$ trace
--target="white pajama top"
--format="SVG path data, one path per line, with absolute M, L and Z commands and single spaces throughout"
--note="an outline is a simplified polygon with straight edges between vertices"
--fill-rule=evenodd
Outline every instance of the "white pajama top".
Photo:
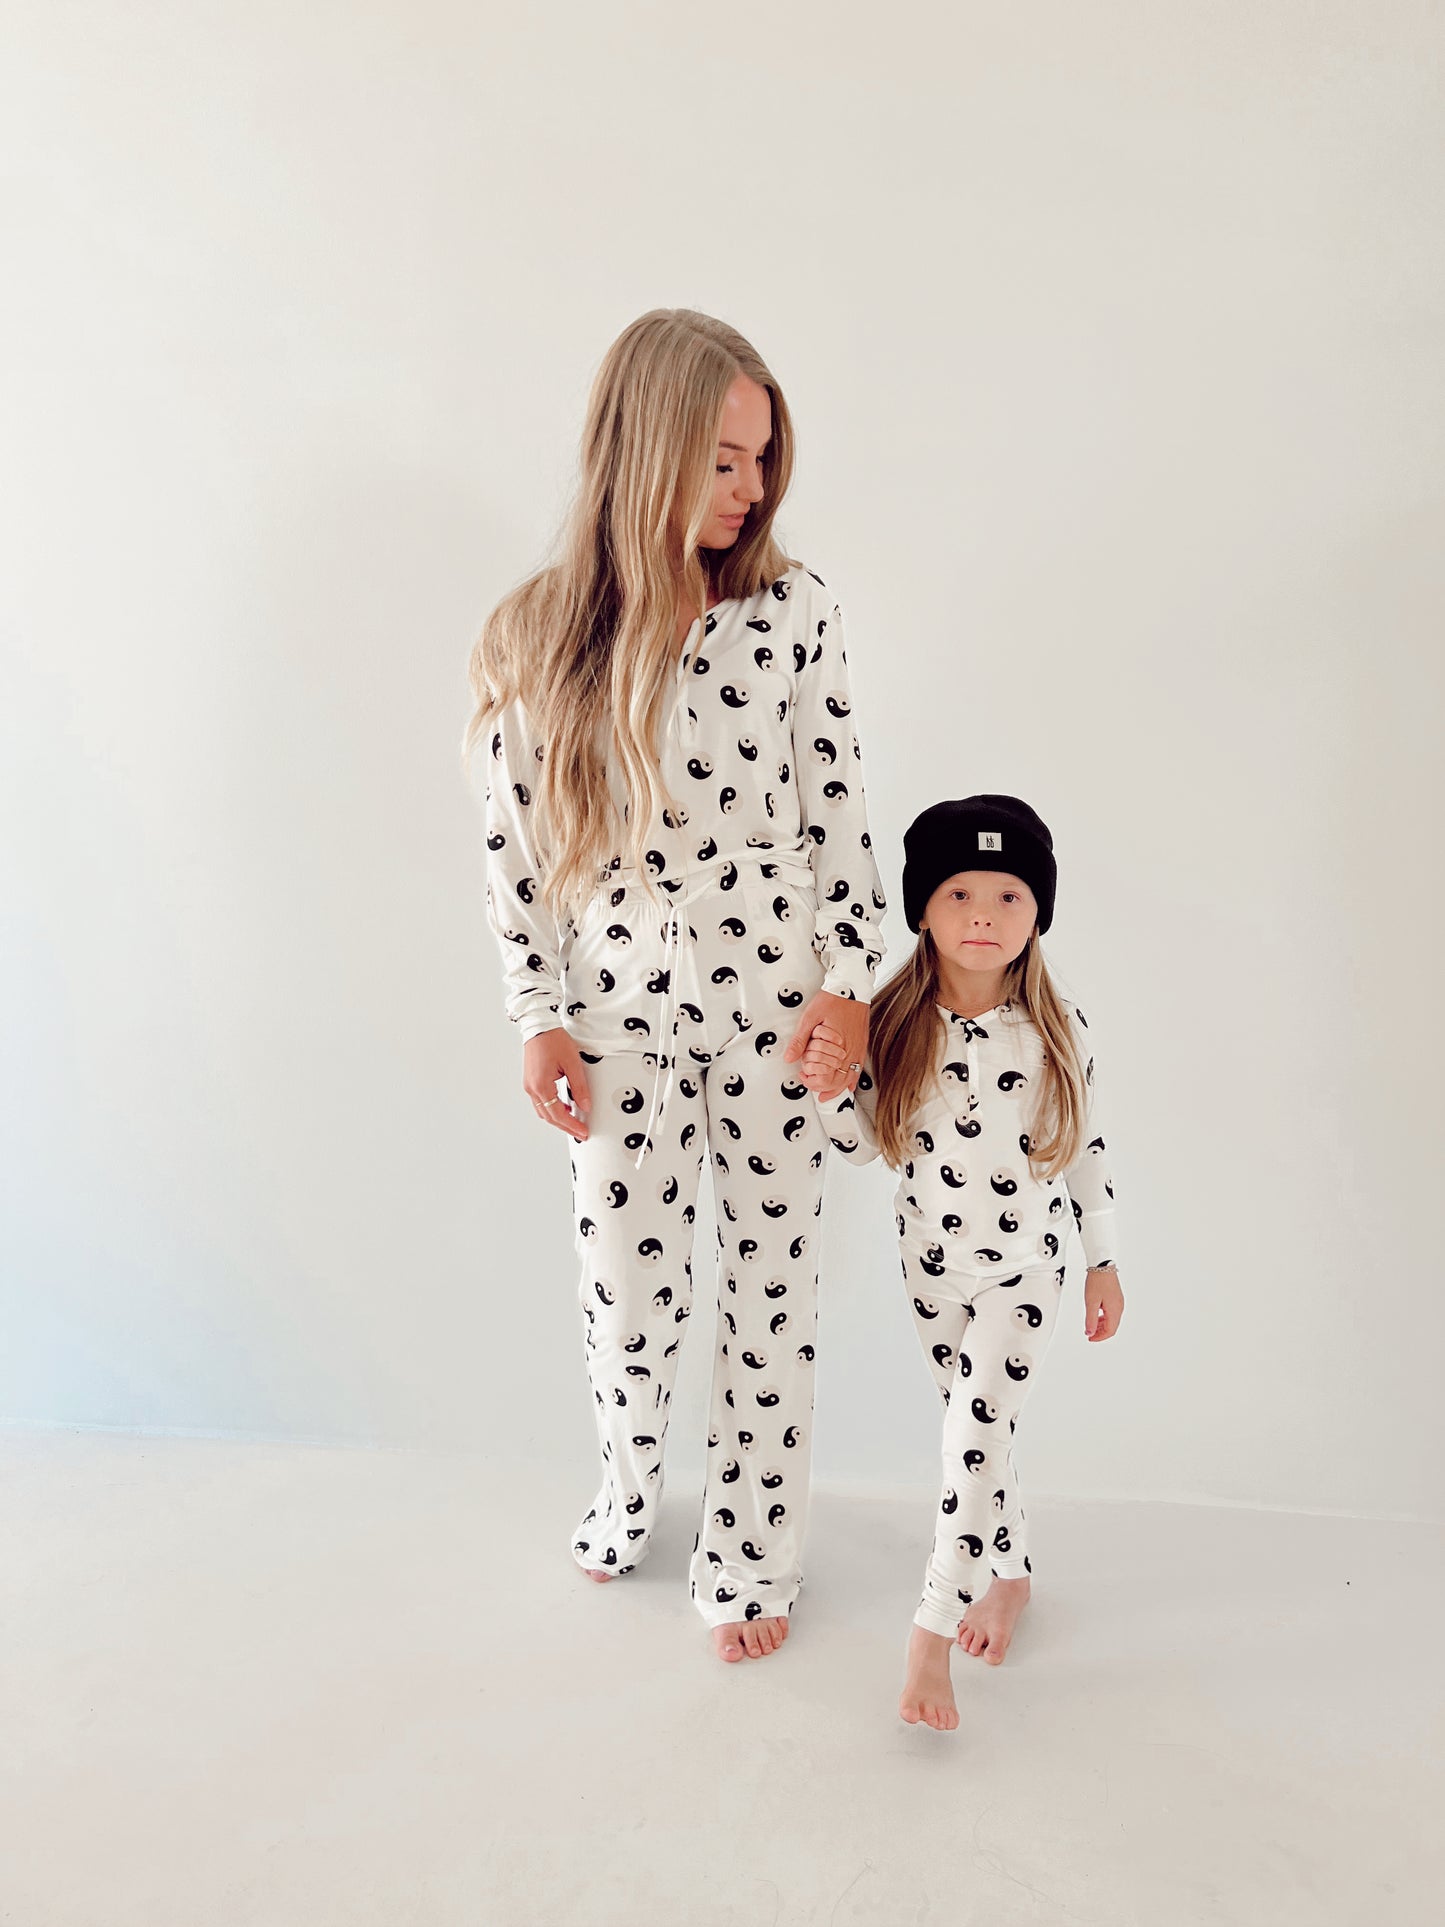
M 1033 1096 L 1041 1084 L 1044 1043 L 1028 1014 L 1008 1002 L 968 1019 L 940 1005 L 936 1083 L 913 1121 L 912 1154 L 902 1169 L 894 1201 L 900 1240 L 930 1276 L 960 1275 L 975 1281 L 997 1281 L 1019 1272 L 1061 1260 L 1072 1210 L 1089 1266 L 1112 1264 L 1118 1259 L 1110 1158 L 1098 1110 L 1094 1057 L 1086 1019 L 1076 1005 L 1064 999 L 1087 1078 L 1088 1109 L 1081 1150 L 1070 1169 L 1049 1181 L 1030 1172 L 1027 1154 Z M 860 1076 L 856 1098 L 844 1092 L 830 1102 L 815 1099 L 834 1147 L 852 1163 L 868 1163 L 880 1153 L 873 1126 L 876 1091 L 869 1061 Z
M 491 740 L 487 787 L 488 919 L 502 950 L 507 1012 L 525 1039 L 562 1024 L 585 1049 L 666 1052 L 675 1036 L 678 952 L 691 938 L 685 908 L 705 892 L 766 888 L 776 915 L 806 918 L 824 971 L 822 989 L 867 1001 L 883 951 L 877 928 L 885 903 L 869 836 L 858 741 L 853 722 L 841 610 L 820 577 L 796 564 L 753 596 L 722 601 L 692 626 L 677 663 L 672 700 L 659 722 L 661 784 L 681 808 L 656 811 L 646 839 L 646 865 L 665 903 L 660 915 L 619 853 L 598 873 L 595 900 L 561 927 L 545 908 L 539 880 L 547 854 L 531 808 L 541 750 L 523 708 L 514 701 L 500 717 Z

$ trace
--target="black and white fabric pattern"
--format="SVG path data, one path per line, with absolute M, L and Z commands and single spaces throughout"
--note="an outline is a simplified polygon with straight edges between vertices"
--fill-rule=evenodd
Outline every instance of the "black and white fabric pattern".
M 804 885 L 812 893 L 809 920 L 827 991 L 867 999 L 883 952 L 877 926 L 885 906 L 869 834 L 840 608 L 819 577 L 796 565 L 755 596 L 719 603 L 690 633 L 678 661 L 671 713 L 663 719 L 659 762 L 663 785 L 680 804 L 680 815 L 660 811 L 646 833 L 646 871 L 665 902 L 707 879 L 727 891 L 746 863 Z M 648 1047 L 657 1043 L 664 948 L 639 954 L 647 932 L 619 913 L 644 891 L 616 853 L 598 876 L 595 896 L 579 918 L 560 929 L 539 894 L 547 849 L 531 810 L 542 749 L 519 703 L 506 710 L 492 737 L 487 790 L 488 918 L 501 946 L 508 1015 L 526 1038 L 560 1023 L 594 1050 Z
M 867 1001 L 882 953 L 877 926 L 885 905 L 870 840 L 839 606 L 820 578 L 798 565 L 754 596 L 720 603 L 685 639 L 658 751 L 663 784 L 677 805 L 648 825 L 646 880 L 615 854 L 597 878 L 594 898 L 560 928 L 540 894 L 547 846 L 532 809 L 541 750 L 519 705 L 511 705 L 492 738 L 487 800 L 488 918 L 501 946 L 509 1015 L 526 1038 L 562 1024 L 582 1049 L 593 1094 L 587 1141 L 572 1144 L 573 1189 L 590 1373 L 604 1463 L 601 1490 L 573 1538 L 579 1564 L 616 1573 L 635 1565 L 647 1550 L 662 1482 L 662 1451 L 678 1346 L 691 1303 L 691 1231 L 703 1150 L 712 1158 L 720 1244 L 718 1341 L 703 1521 L 691 1572 L 694 1598 L 709 1624 L 787 1611 L 800 1583 L 811 1430 L 817 1236 L 826 1136 L 807 1090 L 781 1058 L 802 1006 L 819 988 Z
M 913 1254 L 904 1251 L 901 1264 L 918 1333 L 944 1407 L 942 1442 L 943 1485 L 916 1623 L 948 1638 L 955 1637 L 965 1608 L 986 1590 L 989 1574 L 1014 1579 L 1032 1571 L 1026 1547 L 1025 1520 L 1013 1458 L 1013 1436 L 1022 1404 L 1052 1335 L 1065 1276 L 1064 1266 L 1030 1269 L 971 1286 L 966 1297 L 938 1287 Z
M 1041 1082 L 1044 1042 L 1026 1010 L 1007 1002 L 969 1019 L 938 1003 L 938 1045 L 934 1084 L 912 1123 L 911 1155 L 902 1168 L 894 1202 L 903 1273 L 924 1355 L 944 1403 L 943 1488 L 917 1624 L 952 1638 L 965 1608 L 984 1588 L 979 1575 L 1018 1577 L 1031 1570 L 1012 1448 L 1016 1419 L 1052 1333 L 1063 1286 L 1068 1227 L 1076 1222 L 1089 1266 L 1114 1265 L 1117 1255 L 1111 1158 L 1098 1111 L 1095 1059 L 1087 1021 L 1078 1006 L 1065 999 L 1085 1073 L 1088 1108 L 1080 1153 L 1065 1173 L 1050 1181 L 1033 1176 L 1028 1160 L 1033 1104 Z M 867 1164 L 879 1155 L 874 1125 L 877 1092 L 869 1062 L 854 1094 L 815 1103 L 835 1148 L 852 1163 Z
M 938 1044 L 934 1085 L 913 1123 L 911 1156 L 901 1172 L 894 1202 L 900 1240 L 930 1275 L 956 1274 L 986 1282 L 1015 1270 L 1054 1262 L 1062 1252 L 1071 1221 L 1077 1225 L 1089 1266 L 1118 1263 L 1110 1157 L 1101 1122 L 1094 1051 L 1087 1021 L 1076 1003 L 1062 998 L 1085 1072 L 1088 1111 L 1079 1154 L 1067 1172 L 1047 1182 L 1032 1176 L 1028 1161 L 1030 1119 L 1044 1064 L 1043 1039 L 1025 1010 L 1007 1001 L 975 1017 L 964 1017 L 938 1003 Z M 819 1105 L 835 1147 L 853 1163 L 868 1163 L 879 1154 L 872 1124 L 876 1093 L 869 1061 L 854 1092 Z
M 647 1551 L 662 1489 L 663 1452 L 678 1353 L 692 1304 L 693 1221 L 704 1154 L 711 1162 L 718 1235 L 718 1311 L 703 1516 L 691 1563 L 692 1596 L 709 1624 L 787 1611 L 798 1591 L 809 1488 L 816 1328 L 818 1227 L 827 1139 L 808 1090 L 782 1058 L 789 1030 L 779 995 L 812 994 L 822 976 L 805 923 L 774 923 L 766 885 L 741 885 L 694 906 L 695 938 L 686 955 L 679 1071 L 663 1120 L 635 1164 L 647 1100 L 648 1060 L 642 1053 L 584 1054 L 593 1096 L 588 1138 L 571 1148 L 588 1365 L 602 1457 L 602 1486 L 573 1538 L 574 1557 L 585 1567 L 623 1573 Z M 754 1010 L 771 995 L 782 1022 L 741 1024 L 735 983 L 715 978 L 711 960 L 735 954 L 727 922 L 741 911 L 750 931 L 782 955 L 749 975 Z

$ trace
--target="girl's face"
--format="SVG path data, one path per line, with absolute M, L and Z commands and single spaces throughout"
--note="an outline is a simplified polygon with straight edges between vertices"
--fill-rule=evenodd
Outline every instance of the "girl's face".
M 767 390 L 747 376 L 740 375 L 731 383 L 723 407 L 716 459 L 712 510 L 699 538 L 700 548 L 725 549 L 735 545 L 749 511 L 764 497 L 767 453 L 772 431 L 771 401 Z
M 940 958 L 964 969 L 988 971 L 1002 969 L 1021 954 L 1033 932 L 1037 916 L 1037 903 L 1032 891 L 1020 878 L 990 869 L 958 872 L 939 886 L 929 898 L 920 926 L 931 931 Z

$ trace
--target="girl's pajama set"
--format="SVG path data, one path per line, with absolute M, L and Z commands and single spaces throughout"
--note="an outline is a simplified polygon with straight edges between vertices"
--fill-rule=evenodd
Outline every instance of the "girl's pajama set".
M 526 1037 L 563 1025 L 587 1062 L 591 1099 L 586 1142 L 572 1142 L 573 1200 L 587 1360 L 602 1456 L 602 1485 L 573 1538 L 581 1566 L 620 1575 L 646 1554 L 662 1490 L 664 1441 L 679 1349 L 692 1304 L 692 1229 L 705 1145 L 712 1159 L 719 1243 L 719 1310 L 703 1517 L 691 1565 L 692 1596 L 709 1625 L 787 1612 L 799 1588 L 809 1483 L 815 1350 L 818 1228 L 827 1137 L 810 1092 L 783 1057 L 801 1008 L 819 988 L 868 1002 L 882 953 L 876 926 L 885 906 L 869 835 L 839 607 L 819 577 L 797 565 L 753 596 L 721 602 L 689 631 L 660 733 L 660 779 L 679 809 L 654 816 L 645 861 L 661 905 L 617 854 L 599 874 L 594 899 L 559 928 L 539 890 L 545 857 L 531 805 L 541 750 L 519 705 L 508 706 L 492 739 L 488 786 L 488 917 L 503 949 L 508 1014 Z
M 1029 1117 L 1043 1068 L 1043 1039 L 1023 1009 L 1007 1002 L 970 1019 L 939 1005 L 939 1050 L 934 1090 L 913 1121 L 911 1156 L 902 1169 L 895 1200 L 903 1273 L 918 1332 L 944 1405 L 943 1487 L 917 1624 L 952 1639 L 986 1572 L 1010 1579 L 1029 1572 L 1024 1517 L 1011 1453 L 1015 1423 L 1053 1329 L 1065 1275 L 1063 1255 L 1069 1224 L 1076 1221 L 1090 1267 L 1116 1262 L 1112 1179 L 1096 1106 L 1092 1046 L 1083 1012 L 1065 1002 L 1086 1071 L 1089 1110 L 1079 1157 L 1061 1177 L 1041 1181 L 1028 1169 Z M 855 1095 L 816 1101 L 834 1146 L 853 1163 L 866 1164 L 879 1154 L 874 1128 L 875 1087 L 866 1066 Z

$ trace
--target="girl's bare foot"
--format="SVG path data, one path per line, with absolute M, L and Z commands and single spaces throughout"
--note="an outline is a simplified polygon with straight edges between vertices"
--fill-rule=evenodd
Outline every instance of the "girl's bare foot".
M 763 1657 L 779 1650 L 787 1636 L 789 1623 L 786 1616 L 730 1622 L 713 1628 L 712 1634 L 718 1656 L 728 1663 L 735 1663 L 745 1657 Z
M 983 1598 L 966 1609 L 959 1628 L 958 1643 L 964 1651 L 993 1665 L 1002 1663 L 1011 1641 L 1018 1618 L 1030 1596 L 1031 1581 L 1025 1576 L 1017 1579 L 993 1578 Z
M 953 1641 L 916 1624 L 912 1627 L 908 1649 L 906 1676 L 899 1703 L 900 1716 L 909 1723 L 924 1723 L 938 1731 L 953 1731 L 959 1722 L 950 1676 L 950 1655 Z

